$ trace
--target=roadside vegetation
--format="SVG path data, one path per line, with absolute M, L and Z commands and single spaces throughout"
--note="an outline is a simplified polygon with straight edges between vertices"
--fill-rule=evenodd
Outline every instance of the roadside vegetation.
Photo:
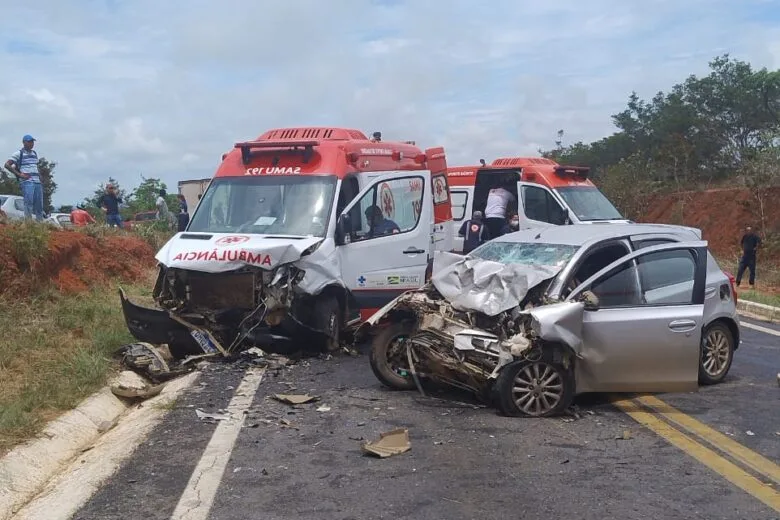
M 76 230 L 59 230 L 45 224 L 22 222 L 0 225 L 0 379 L 3 383 L 3 391 L 0 395 L 0 453 L 33 435 L 49 420 L 73 406 L 102 386 L 117 367 L 111 356 L 116 349 L 132 340 L 124 322 L 118 292 L 120 284 L 131 295 L 142 300 L 150 295 L 155 271 L 153 255 L 172 233 L 150 225 L 129 231 L 90 226 Z

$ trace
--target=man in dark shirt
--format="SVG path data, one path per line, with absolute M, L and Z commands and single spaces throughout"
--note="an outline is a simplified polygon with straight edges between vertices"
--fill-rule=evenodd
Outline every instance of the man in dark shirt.
M 482 212 L 478 211 L 474 211 L 471 219 L 464 221 L 459 231 L 458 235 L 464 237 L 463 250 L 464 255 L 468 254 L 474 249 L 489 239 L 489 234 L 488 229 L 484 221 Z
M 760 237 L 752 231 L 752 226 L 746 226 L 744 234 L 741 239 L 742 255 L 739 264 L 736 279 L 736 285 L 740 286 L 742 277 L 746 268 L 749 270 L 749 285 L 753 288 L 755 281 L 756 257 L 756 252 L 761 243 Z
M 376 237 L 391 234 L 395 234 L 400 232 L 399 226 L 393 221 L 384 217 L 382 210 L 377 205 L 372 205 L 365 210 L 365 217 L 370 226 L 370 236 Z
M 106 192 L 101 199 L 101 206 L 106 215 L 106 222 L 110 227 L 116 225 L 120 230 L 123 226 L 122 219 L 119 213 L 119 206 L 123 201 L 121 197 L 116 192 L 112 184 L 108 184 L 106 187 Z

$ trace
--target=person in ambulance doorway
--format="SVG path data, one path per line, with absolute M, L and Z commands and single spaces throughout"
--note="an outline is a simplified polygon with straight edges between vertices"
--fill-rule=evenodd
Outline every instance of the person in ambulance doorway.
M 501 236 L 503 228 L 507 222 L 506 217 L 507 212 L 510 203 L 516 204 L 517 200 L 513 193 L 510 191 L 513 181 L 509 179 L 505 179 L 500 185 L 490 190 L 488 194 L 485 211 L 485 222 L 491 237 L 494 238 Z
M 459 231 L 458 235 L 464 237 L 463 248 L 463 254 L 467 255 L 474 249 L 486 241 L 490 239 L 490 234 L 483 220 L 482 212 L 478 211 L 473 212 L 471 219 L 464 221 Z
M 365 217 L 370 227 L 369 236 L 382 236 L 384 235 L 400 233 L 400 227 L 393 221 L 384 217 L 382 210 L 377 205 L 371 205 L 365 211 Z
M 519 217 L 516 212 L 512 211 L 513 212 L 509 212 L 509 217 L 508 221 L 502 229 L 501 232 L 502 235 L 518 231 L 519 227 Z

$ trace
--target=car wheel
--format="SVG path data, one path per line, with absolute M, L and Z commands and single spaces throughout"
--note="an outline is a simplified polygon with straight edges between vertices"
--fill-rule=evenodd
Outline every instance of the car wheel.
M 512 362 L 505 366 L 497 379 L 495 388 L 498 407 L 503 414 L 510 416 L 517 416 L 546 417 L 560 414 L 570 406 L 574 393 L 574 379 L 572 371 L 565 369 L 562 365 L 541 359 L 536 361 L 520 360 Z
M 380 382 L 391 389 L 402 390 L 411 390 L 417 387 L 409 371 L 408 361 L 406 361 L 406 349 L 403 342 L 413 331 L 412 323 L 395 323 L 381 330 L 372 341 L 369 358 L 371 369 Z
M 716 322 L 706 328 L 702 338 L 699 368 L 699 382 L 704 385 L 710 385 L 720 383 L 726 376 L 732 363 L 735 347 L 733 334 L 727 325 L 721 322 Z

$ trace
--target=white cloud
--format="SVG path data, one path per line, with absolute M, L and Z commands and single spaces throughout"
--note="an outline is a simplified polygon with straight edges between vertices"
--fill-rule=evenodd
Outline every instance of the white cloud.
M 58 203 L 79 200 L 110 174 L 128 187 L 140 182 L 139 174 L 163 178 L 172 189 L 182 179 L 208 177 L 235 141 L 255 137 L 272 126 L 332 125 L 382 131 L 386 139 L 412 139 L 422 146 L 446 145 L 450 164 L 474 163 L 480 158 L 535 153 L 539 147 L 551 147 L 558 128 L 566 129 L 566 140 L 595 140 L 613 131 L 610 115 L 622 109 L 632 89 L 647 98 L 692 74 L 706 73 L 708 60 L 726 51 L 759 67 L 780 67 L 780 35 L 777 10 L 762 0 L 659 0 L 643 2 L 552 0 L 545 2 L 497 0 L 479 8 L 473 1 L 421 2 L 412 0 L 377 3 L 359 0 L 260 2 L 190 0 L 111 2 L 100 0 L 74 3 L 40 0 L 31 4 L 8 5 L 4 19 L 36 19 L 0 36 L 0 66 L 5 72 L 0 94 L 0 155 L 14 151 L 24 133 L 35 134 L 41 154 L 58 162 Z

